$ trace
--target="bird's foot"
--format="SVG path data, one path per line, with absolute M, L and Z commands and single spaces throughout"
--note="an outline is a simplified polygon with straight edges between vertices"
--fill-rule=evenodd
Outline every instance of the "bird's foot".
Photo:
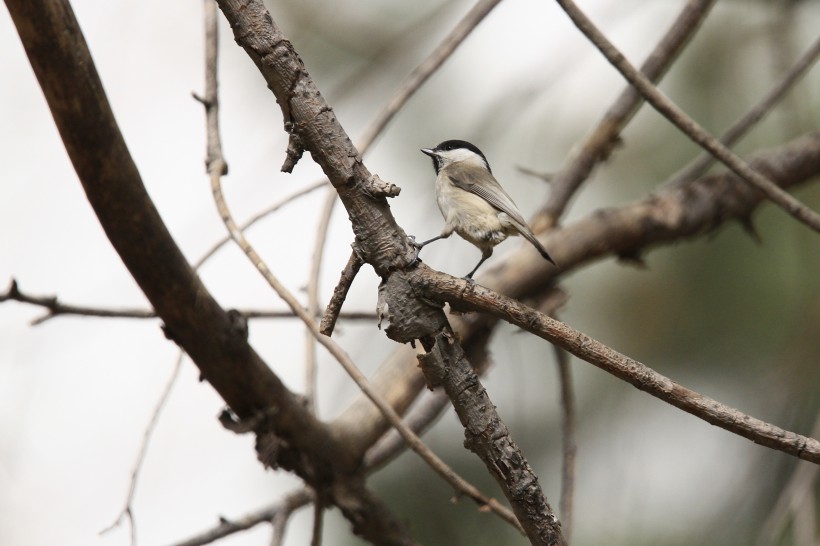
M 409 267 L 412 267 L 419 263 L 419 256 L 420 252 L 424 245 L 416 242 L 415 236 L 409 235 L 412 244 L 415 249 L 414 259 L 410 262 Z

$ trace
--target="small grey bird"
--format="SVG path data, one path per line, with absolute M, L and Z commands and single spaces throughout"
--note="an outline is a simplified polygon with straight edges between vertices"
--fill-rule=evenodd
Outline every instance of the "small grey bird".
M 454 231 L 482 251 L 481 261 L 465 277 L 469 281 L 481 265 L 492 255 L 494 247 L 510 236 L 521 235 L 531 243 L 547 261 L 556 264 L 528 226 L 514 202 L 494 177 L 484 154 L 473 144 L 460 140 L 447 140 L 432 148 L 422 148 L 422 152 L 431 157 L 437 174 L 436 185 L 436 194 L 438 206 L 445 220 L 445 225 L 440 235 L 423 242 L 414 244 L 416 248 L 416 261 L 422 248 L 433 241 L 449 237 Z

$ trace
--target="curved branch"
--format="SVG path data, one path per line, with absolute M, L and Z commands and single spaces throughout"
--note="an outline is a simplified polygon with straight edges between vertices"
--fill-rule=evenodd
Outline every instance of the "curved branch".
M 305 410 L 297 396 L 289 390 L 250 346 L 242 331 L 214 299 L 187 262 L 168 231 L 144 187 L 141 178 L 117 125 L 79 26 L 67 1 L 7 0 L 7 5 L 72 162 L 89 200 L 111 243 L 165 325 L 166 332 L 186 351 L 208 381 L 239 417 L 248 418 L 269 409 L 271 427 L 284 440 L 278 463 L 312 482 L 331 472 L 355 468 L 357 463 L 330 429 Z
M 185 349 L 201 370 L 204 378 L 215 387 L 237 415 L 247 418 L 266 408 L 276 408 L 274 426 L 293 448 L 283 448 L 279 463 L 315 479 L 328 469 L 355 467 L 355 462 L 326 427 L 305 412 L 299 399 L 285 387 L 234 328 L 228 315 L 218 306 L 189 266 L 168 232 L 146 192 L 114 119 L 84 40 L 68 3 L 8 1 L 8 6 L 72 161 L 93 207 L 110 240 L 177 343 Z M 314 469 L 301 468 L 306 458 L 314 460 Z

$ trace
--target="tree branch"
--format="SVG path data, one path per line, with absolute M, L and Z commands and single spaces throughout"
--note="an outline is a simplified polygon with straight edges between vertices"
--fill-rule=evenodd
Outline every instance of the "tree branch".
M 509 501 L 515 514 L 533 545 L 559 546 L 564 544 L 561 525 L 543 494 L 537 477 L 511 436 L 506 426 L 500 418 L 486 391 L 467 360 L 461 347 L 450 332 L 437 334 L 427 353 L 418 357 L 420 365 L 431 387 L 442 386 L 447 393 L 465 430 L 464 446 L 472 451 L 483 461 Z
M 617 143 L 621 132 L 643 103 L 643 97 L 631 86 L 627 86 L 608 110 L 595 128 L 569 156 L 560 170 L 551 177 L 551 189 L 548 201 L 540 211 L 539 223 L 533 226 L 536 233 L 552 227 L 558 222 L 571 198 L 599 163 L 606 160 Z M 678 16 L 641 66 L 641 71 L 652 83 L 660 80 L 691 38 L 700 27 L 716 0 L 688 0 Z
M 305 410 L 299 398 L 288 389 L 249 345 L 242 331 L 234 327 L 234 320 L 217 304 L 186 261 L 168 232 L 147 193 L 115 121 L 87 47 L 70 6 L 64 1 L 7 0 L 8 7 L 70 157 L 91 204 L 113 246 L 165 324 L 166 330 L 189 355 L 237 416 L 249 420 L 261 413 L 280 441 L 275 463 L 295 472 L 311 484 L 320 483 L 339 473 L 350 475 L 359 463 L 343 446 L 343 441 Z M 339 487 L 356 488 L 356 484 L 346 483 Z M 376 505 L 374 498 L 366 504 Z
M 358 143 L 359 148 L 363 154 L 369 149 L 387 125 L 407 101 L 452 54 L 455 50 L 489 13 L 499 4 L 501 0 L 479 0 L 428 57 L 411 72 L 385 107 L 379 112 L 374 120 L 368 127 Z
M 735 123 L 720 137 L 720 142 L 726 146 L 731 146 L 741 138 L 772 109 L 781 101 L 788 92 L 808 71 L 814 64 L 820 54 L 820 38 L 818 38 L 800 58 L 783 75 L 760 101 Z M 704 152 L 669 179 L 665 184 L 673 187 L 687 183 L 706 172 L 710 166 L 715 163 L 715 158 L 710 154 Z
M 31 325 L 37 325 L 59 316 L 81 316 L 107 318 L 149 319 L 159 318 L 155 311 L 147 309 L 105 308 L 62 303 L 57 296 L 37 296 L 21 291 L 16 280 L 12 279 L 9 287 L 5 293 L 0 294 L 0 303 L 12 301 L 38 306 L 47 310 L 46 314 L 32 321 Z M 245 319 L 291 319 L 296 317 L 290 310 L 272 310 L 246 308 L 234 310 Z M 374 312 L 362 311 L 348 311 L 339 313 L 338 317 L 347 320 L 365 320 L 375 322 L 377 318 Z
M 237 532 L 246 530 L 260 524 L 273 522 L 282 515 L 286 516 L 284 520 L 273 524 L 276 529 L 281 528 L 293 512 L 305 506 L 313 500 L 313 492 L 306 488 L 302 488 L 286 495 L 283 499 L 265 508 L 236 519 L 220 518 L 219 524 L 215 527 L 179 543 L 175 543 L 174 546 L 201 546 L 214 542 Z
M 329 303 L 322 318 L 320 326 L 320 331 L 323 335 L 330 336 L 332 335 L 336 323 L 341 314 L 341 308 L 346 298 L 353 281 L 363 263 L 354 249 L 342 273 Z
M 412 274 L 408 281 L 429 298 L 444 302 L 457 302 L 461 306 L 497 317 L 536 335 L 568 351 L 577 357 L 594 365 L 666 402 L 717 426 L 751 440 L 756 443 L 820 464 L 820 442 L 782 429 L 736 410 L 678 384 L 639 362 L 616 351 L 580 332 L 515 300 L 478 285 L 472 285 L 464 280 L 431 270 L 425 266 Z
M 554 351 L 557 363 L 560 387 L 560 394 L 562 410 L 562 426 L 563 444 L 561 494 L 559 506 L 565 536 L 567 543 L 571 543 L 576 475 L 576 465 L 577 443 L 575 399 L 572 386 L 572 376 L 568 353 L 558 346 L 554 346 Z
M 13 278 L 6 293 L 0 295 L 0 302 L 15 301 L 42 307 L 48 310 L 46 314 L 32 321 L 31 325 L 38 325 L 52 318 L 62 315 L 75 315 L 111 318 L 154 318 L 158 315 L 152 310 L 136 309 L 95 308 L 61 303 L 56 296 L 34 296 L 20 291 L 17 281 Z
M 761 191 L 772 201 L 798 220 L 816 231 L 820 233 L 820 215 L 806 206 L 761 174 L 757 172 L 687 115 L 660 91 L 623 56 L 572 0 L 556 0 L 575 24 L 602 53 L 607 59 L 644 97 L 653 107 L 677 127 L 688 137 L 710 153 L 751 185 Z

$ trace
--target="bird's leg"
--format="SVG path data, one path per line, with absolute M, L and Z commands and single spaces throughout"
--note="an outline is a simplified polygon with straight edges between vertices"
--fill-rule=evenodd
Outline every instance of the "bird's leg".
M 482 250 L 482 257 L 481 259 L 472 271 L 469 272 L 464 278 L 473 285 L 475 282 L 472 277 L 478 269 L 486 260 L 492 256 L 493 252 L 493 248 L 491 247 Z
M 448 234 L 444 232 L 438 236 L 432 238 L 427 240 L 420 243 L 417 243 L 414 236 L 411 236 L 413 244 L 416 250 L 415 251 L 414 259 L 410 264 L 410 266 L 414 266 L 419 260 L 419 255 L 422 248 L 428 244 L 437 240 L 449 237 L 452 232 L 451 230 Z

